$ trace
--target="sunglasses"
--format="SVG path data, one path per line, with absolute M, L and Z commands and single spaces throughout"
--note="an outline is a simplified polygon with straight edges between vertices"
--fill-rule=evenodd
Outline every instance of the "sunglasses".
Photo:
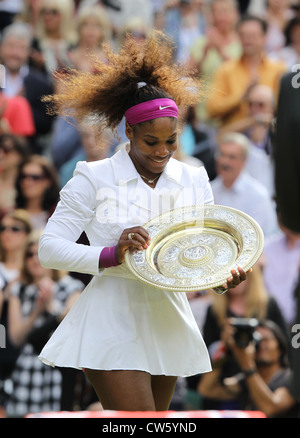
M 21 174 L 20 177 L 21 180 L 29 179 L 33 181 L 41 181 L 47 178 L 44 174 Z
M 55 9 L 41 9 L 41 12 L 40 10 L 41 15 L 59 15 L 60 11 L 59 13 L 59 10 Z
M 248 101 L 248 102 L 249 107 L 258 106 L 256 107 L 262 108 L 266 106 L 265 102 L 257 101 Z
M 38 252 L 28 251 L 26 254 L 26 258 L 32 258 L 36 256 L 38 256 Z
M 1 225 L 0 228 L 0 233 L 7 231 L 10 231 L 15 233 L 20 232 L 26 231 L 27 230 L 23 227 L 13 226 L 10 227 L 10 226 Z

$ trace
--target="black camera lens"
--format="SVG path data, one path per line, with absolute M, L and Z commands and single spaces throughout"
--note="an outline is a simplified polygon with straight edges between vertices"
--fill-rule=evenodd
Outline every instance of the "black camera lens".
M 249 344 L 250 342 L 254 340 L 254 334 L 255 330 L 258 325 L 258 323 L 257 319 L 253 318 L 232 318 L 232 325 L 235 327 L 234 338 L 236 345 L 240 347 L 241 348 L 246 348 Z

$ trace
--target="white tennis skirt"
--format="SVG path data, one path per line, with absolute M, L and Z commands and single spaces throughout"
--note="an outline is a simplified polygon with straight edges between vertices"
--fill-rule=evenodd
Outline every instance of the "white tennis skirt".
M 87 368 L 101 370 L 142 370 L 154 375 L 187 376 L 210 371 L 211 367 L 209 356 L 204 342 L 191 310 L 185 293 L 179 292 L 164 291 L 145 284 L 137 280 L 128 278 L 112 277 L 103 274 L 101 277 L 94 277 L 66 316 L 60 324 L 41 352 L 39 358 L 48 365 L 62 367 L 69 367 L 78 369 Z

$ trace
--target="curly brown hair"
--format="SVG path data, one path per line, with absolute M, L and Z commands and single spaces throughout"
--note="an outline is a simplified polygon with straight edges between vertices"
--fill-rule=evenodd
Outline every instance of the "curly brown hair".
M 201 99 L 203 92 L 201 82 L 191 75 L 184 65 L 173 62 L 173 47 L 171 42 L 161 31 L 153 31 L 143 44 L 137 42 L 128 35 L 118 53 L 114 52 L 108 45 L 103 46 L 107 57 L 104 62 L 94 58 L 94 73 L 73 70 L 56 75 L 59 92 L 51 96 L 47 96 L 43 99 L 50 104 L 50 112 L 66 117 L 71 117 L 80 122 L 87 120 L 96 122 L 100 130 L 104 128 L 116 129 L 123 117 L 126 110 L 135 105 L 149 100 L 168 97 L 174 100 L 179 107 L 196 105 Z M 146 86 L 138 88 L 138 82 L 146 82 Z

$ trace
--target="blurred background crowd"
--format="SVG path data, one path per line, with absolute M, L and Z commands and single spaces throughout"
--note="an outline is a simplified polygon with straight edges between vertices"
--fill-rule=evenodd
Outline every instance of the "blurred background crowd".
M 71 177 L 77 162 L 81 160 L 93 161 L 111 156 L 120 142 L 110 133 L 104 133 L 99 146 L 92 126 L 78 126 L 74 121 L 48 115 L 41 97 L 58 91 L 54 73 L 70 68 L 93 72 L 90 54 L 104 60 L 103 43 L 107 43 L 116 51 L 128 34 L 142 42 L 153 29 L 162 30 L 172 40 L 174 59 L 185 64 L 203 80 L 203 100 L 194 108 L 188 108 L 184 115 L 177 158 L 196 166 L 205 166 L 210 178 L 216 203 L 231 206 L 250 214 L 262 227 L 265 237 L 264 253 L 247 281 L 224 295 L 218 296 L 209 291 L 189 295 L 191 306 L 210 352 L 214 369 L 212 373 L 178 381 L 171 408 L 178 410 L 211 409 L 261 409 L 268 415 L 299 416 L 297 394 L 293 394 L 293 373 L 291 363 L 291 338 L 296 322 L 296 291 L 299 286 L 300 230 L 290 230 L 281 220 L 281 213 L 276 200 L 273 145 L 274 121 L 281 78 L 300 64 L 300 1 L 292 0 L 0 0 L 0 306 L 1 324 L 6 330 L 5 348 L 0 348 L 0 408 L 3 416 L 23 416 L 30 412 L 95 409 L 102 409 L 82 371 L 66 369 L 53 369 L 42 364 L 37 358 L 39 351 L 91 278 L 73 273 L 53 271 L 42 268 L 37 257 L 39 236 L 58 202 L 60 189 Z M 246 346 L 238 349 L 226 340 L 229 317 L 251 318 L 260 324 L 254 333 L 261 336 L 251 357 Z M 286 403 L 266 405 L 254 395 L 250 376 L 241 376 L 244 365 L 254 363 L 270 399 L 276 391 L 284 391 Z M 122 123 L 117 131 L 122 142 L 126 140 Z M 80 242 L 88 245 L 83 235 Z

